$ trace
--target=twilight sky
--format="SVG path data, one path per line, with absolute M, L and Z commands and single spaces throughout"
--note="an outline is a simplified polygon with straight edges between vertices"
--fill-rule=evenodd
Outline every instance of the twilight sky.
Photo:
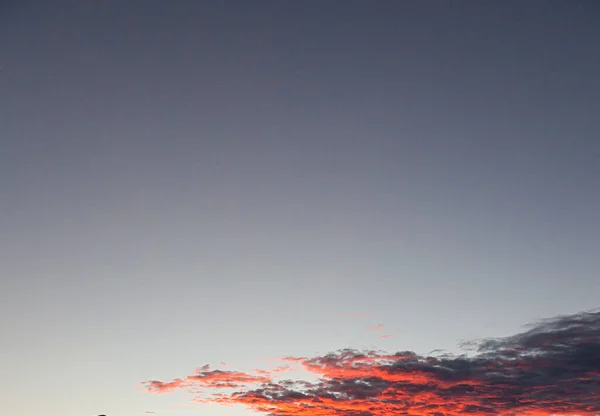
M 418 0 L 239 0 L 30 0 L 0 1 L 0 370 L 0 413 L 15 416 L 126 416 L 251 415 L 250 398 L 260 414 L 288 415 L 288 406 L 306 396 L 351 402 L 352 406 L 317 414 L 348 416 L 365 409 L 355 404 L 401 388 L 398 368 L 441 386 L 446 374 L 438 368 L 471 369 L 460 378 L 484 389 L 423 393 L 424 400 L 451 405 L 430 412 L 454 412 L 460 396 L 463 410 L 475 414 L 491 411 L 477 396 L 522 395 L 539 415 L 581 409 L 598 393 L 598 354 L 580 357 L 600 343 L 600 315 L 589 312 L 600 304 L 600 3 L 595 0 Z M 301 366 L 306 384 L 273 384 L 273 374 L 286 374 L 290 363 Z M 499 391 L 497 377 L 512 378 L 517 370 L 529 371 L 534 383 Z M 352 365 L 381 375 L 379 384 L 350 393 L 346 385 L 366 376 Z M 227 385 L 235 390 L 217 397 L 210 405 L 193 402 L 199 390 Z M 480 347 L 467 364 L 455 355 L 431 355 L 438 348 L 457 355 L 464 339 Z M 570 408 L 553 386 L 564 383 L 579 391 L 570 395 Z M 546 371 L 527 351 L 541 351 L 556 368 Z M 539 410 L 530 386 L 549 389 Z M 524 411 L 500 398 L 493 409 Z M 238 389 L 250 382 L 260 383 L 243 396 Z M 376 416 L 400 409 L 382 407 L 370 411 Z M 527 329 L 523 324 L 563 316 Z

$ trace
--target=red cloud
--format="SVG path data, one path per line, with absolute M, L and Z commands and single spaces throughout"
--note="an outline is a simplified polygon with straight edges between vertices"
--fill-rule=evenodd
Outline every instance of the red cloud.
M 317 357 L 288 357 L 281 360 L 301 367 L 319 378 L 315 383 L 302 380 L 274 380 L 271 376 L 274 372 L 287 371 L 290 367 L 285 366 L 276 371 L 258 371 L 254 374 L 235 372 L 211 371 L 204 367 L 194 375 L 166 382 L 150 381 L 144 384 L 150 392 L 164 393 L 179 389 L 185 389 L 200 396 L 195 401 L 225 405 L 242 404 L 253 410 L 274 416 L 351 416 L 426 415 L 430 416 L 487 415 L 509 416 L 517 414 L 527 416 L 571 415 L 590 416 L 600 413 L 600 312 L 589 312 L 542 322 L 528 331 L 511 337 L 485 340 L 476 343 L 476 356 L 423 356 L 410 352 L 385 353 L 376 351 L 360 351 L 348 349 Z M 219 391 L 224 388 L 233 389 L 232 393 Z

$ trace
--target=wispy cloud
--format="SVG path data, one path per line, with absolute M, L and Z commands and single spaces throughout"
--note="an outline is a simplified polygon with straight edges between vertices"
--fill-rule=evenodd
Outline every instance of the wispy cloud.
M 372 326 L 367 328 L 368 331 L 378 331 L 383 329 L 384 328 L 384 324 L 377 324 L 379 325 Z
M 391 353 L 347 349 L 316 357 L 289 357 L 282 359 L 292 366 L 297 365 L 318 377 L 317 381 L 275 379 L 268 370 L 255 374 L 214 370 L 204 367 L 193 375 L 170 381 L 149 381 L 144 383 L 150 392 L 161 393 L 184 389 L 197 396 L 198 401 L 227 405 L 242 404 L 253 410 L 275 416 L 386 416 L 391 414 L 449 416 L 462 414 L 483 415 L 546 415 L 563 414 L 592 415 L 600 413 L 600 312 L 586 312 L 543 321 L 532 326 L 526 331 L 510 337 L 481 340 L 467 344 L 475 351 L 473 355 L 422 356 L 410 351 Z
M 168 382 L 163 382 L 154 380 L 145 383 L 150 392 L 165 393 L 180 389 L 196 387 L 221 389 L 219 388 L 241 388 L 248 384 L 267 383 L 271 381 L 271 377 L 267 374 L 249 374 L 242 372 L 234 371 L 210 370 L 210 366 L 205 366 L 197 370 L 195 374 L 179 379 L 175 379 Z

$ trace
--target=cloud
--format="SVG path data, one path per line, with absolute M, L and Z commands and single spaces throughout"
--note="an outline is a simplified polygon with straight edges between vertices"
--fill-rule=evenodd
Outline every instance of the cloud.
M 155 393 L 166 393 L 177 390 L 195 387 L 208 388 L 242 388 L 247 384 L 270 383 L 271 377 L 267 374 L 258 374 L 254 375 L 242 372 L 232 371 L 210 370 L 209 366 L 205 366 L 197 370 L 195 374 L 186 377 L 182 379 L 177 379 L 167 382 L 153 380 L 143 383 L 149 391 Z
M 391 353 L 346 349 L 316 357 L 287 357 L 283 359 L 291 366 L 299 365 L 316 377 L 316 381 L 274 379 L 270 371 L 254 374 L 206 370 L 184 378 L 165 382 L 151 381 L 144 383 L 150 392 L 163 393 L 183 389 L 197 395 L 197 401 L 227 405 L 242 404 L 255 411 L 274 416 L 362 416 L 413 415 L 448 416 L 469 414 L 474 415 L 594 415 L 600 413 L 600 312 L 587 312 L 538 322 L 524 332 L 505 338 L 485 339 L 469 343 L 474 355 L 423 356 L 410 351 Z
M 375 331 L 382 330 L 384 328 L 384 324 L 380 324 L 370 327 L 367 328 L 368 331 Z

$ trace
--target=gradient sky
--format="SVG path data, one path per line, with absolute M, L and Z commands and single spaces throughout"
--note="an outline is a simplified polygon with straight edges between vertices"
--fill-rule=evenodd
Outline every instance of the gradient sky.
M 24 416 L 144 415 L 250 415 L 244 407 L 170 407 L 191 402 L 186 394 L 151 395 L 139 388 L 145 380 L 172 380 L 207 364 L 232 363 L 247 372 L 278 356 L 310 357 L 345 348 L 375 348 L 390 351 L 457 351 L 460 340 L 514 335 L 529 321 L 597 308 L 600 291 L 600 5 L 596 0 L 312 1 L 33 0 L 0 2 L 0 322 L 1 414 Z

